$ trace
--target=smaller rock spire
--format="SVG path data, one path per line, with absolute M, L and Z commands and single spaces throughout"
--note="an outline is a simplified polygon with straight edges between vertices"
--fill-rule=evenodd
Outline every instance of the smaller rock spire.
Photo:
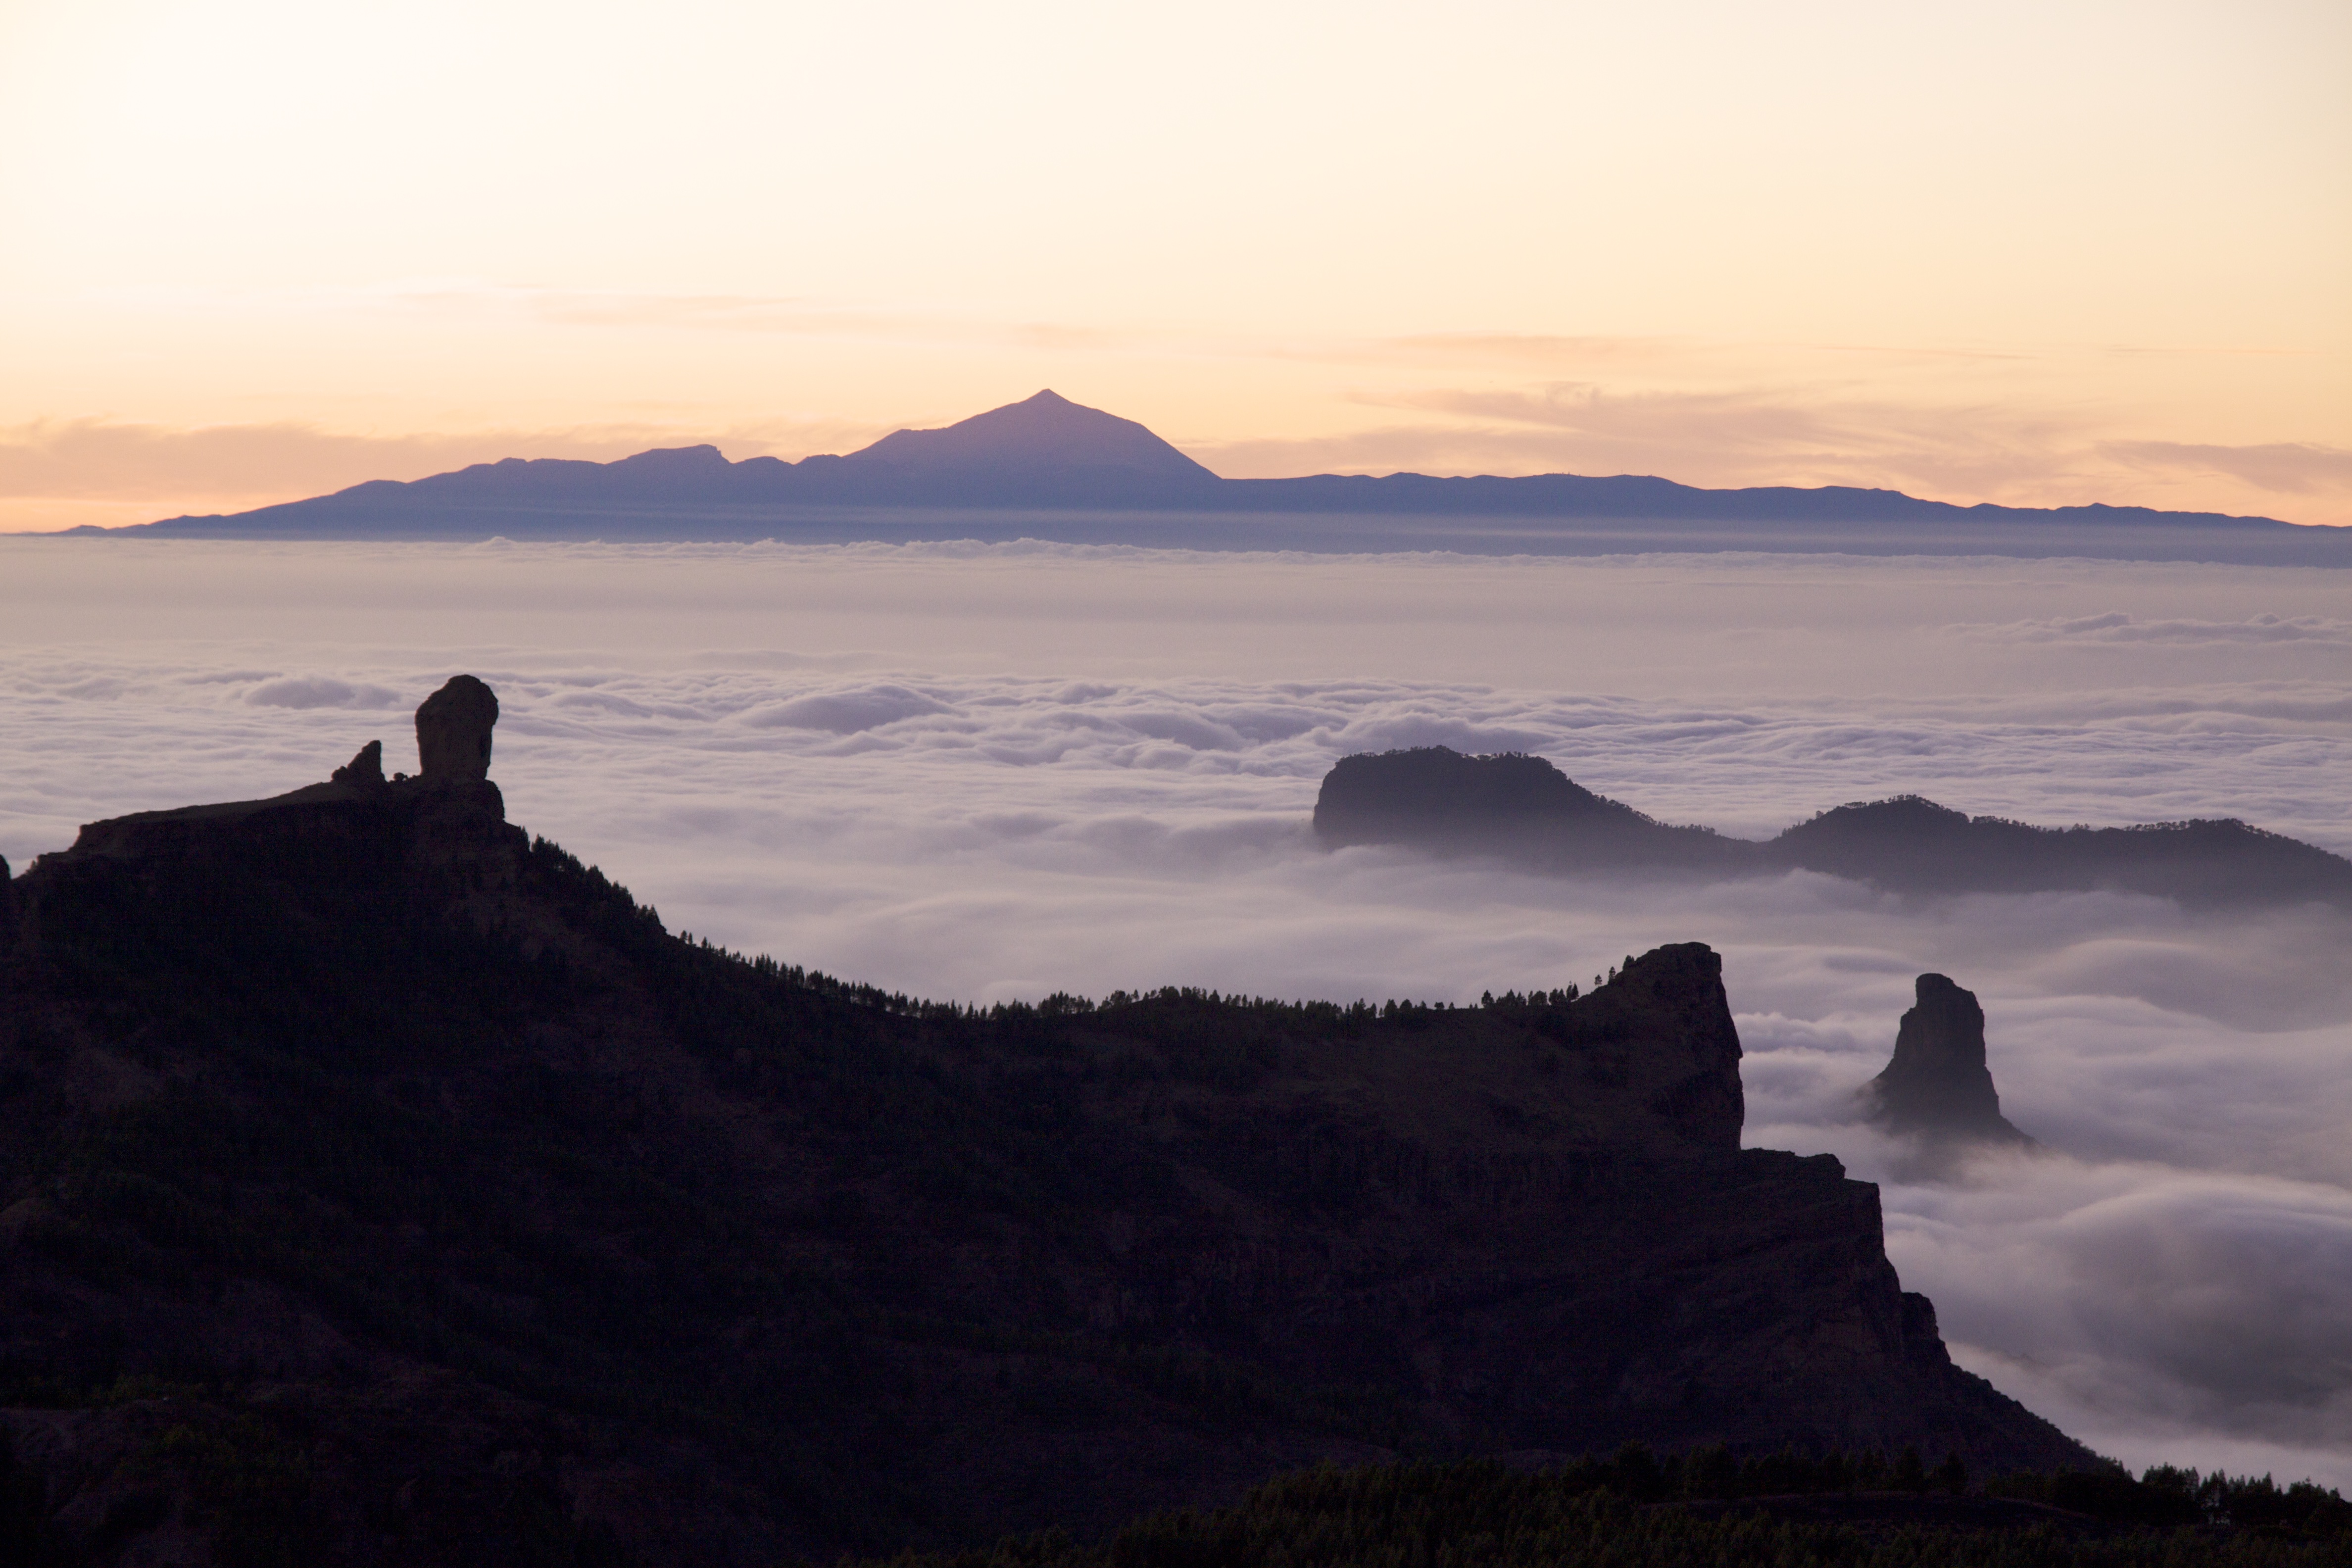
M 379 739 L 368 742 L 357 752 L 350 763 L 335 770 L 331 776 L 333 783 L 368 789 L 383 786 L 386 783 L 382 765 L 383 743 Z
M 2032 1144 L 2032 1141 L 2000 1115 L 1997 1091 L 1987 1064 L 1984 1015 L 1976 996 L 1940 973 L 1924 973 L 1916 979 L 1915 1005 L 1902 1016 L 1891 1062 L 1861 1093 L 1870 1119 L 1888 1131 L 1942 1138 Z

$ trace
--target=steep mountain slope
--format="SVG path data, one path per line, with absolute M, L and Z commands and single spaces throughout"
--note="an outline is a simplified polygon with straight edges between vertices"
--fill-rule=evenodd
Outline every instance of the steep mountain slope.
M 1954 1450 L 1979 1470 L 2083 1461 L 2078 1446 L 1948 1361 L 1925 1299 L 1903 1294 L 1883 1250 L 1876 1192 L 1830 1160 L 1739 1149 L 1738 1047 L 1713 952 L 1693 943 L 1632 959 L 1608 986 L 1464 1009 L 1262 1005 L 1179 992 L 978 1013 L 877 994 L 680 941 L 601 875 L 507 823 L 497 785 L 458 773 L 385 782 L 367 752 L 332 781 L 276 798 L 99 823 L 10 884 L 0 954 L 0 1422 L 65 1539 L 94 1562 L 169 1548 L 283 1562 L 744 1561 L 967 1541 L 1056 1521 L 1085 1529 L 1166 1503 L 1225 1500 L 1264 1476 L 1323 1458 L 1700 1443 Z

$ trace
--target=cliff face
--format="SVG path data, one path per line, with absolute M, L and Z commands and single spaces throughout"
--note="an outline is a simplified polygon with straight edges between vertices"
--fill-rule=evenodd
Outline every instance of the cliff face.
M 1284 1467 L 1399 1453 L 1610 1448 L 1623 1440 L 1957 1450 L 1977 1470 L 2084 1459 L 2063 1435 L 1948 1363 L 1925 1300 L 1903 1294 L 1883 1251 L 1876 1192 L 1830 1160 L 1739 1149 L 1738 1046 L 1714 953 L 1694 943 L 1644 954 L 1593 994 L 1462 1009 L 1279 1007 L 1172 992 L 1104 1006 L 965 1012 L 891 997 L 681 942 L 604 879 L 507 823 L 495 784 L 463 776 L 384 782 L 356 762 L 343 780 L 260 801 L 99 823 L 14 882 L 0 990 L 0 1420 L 74 1541 L 285 1539 L 305 1562 L 528 1560 L 614 1537 L 655 1563 L 729 1563 L 1107 1522 L 1161 1504 L 1220 1500 Z

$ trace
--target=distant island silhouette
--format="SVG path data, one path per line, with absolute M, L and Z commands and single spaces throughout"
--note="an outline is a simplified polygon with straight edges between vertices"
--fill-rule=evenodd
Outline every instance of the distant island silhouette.
M 1435 477 L 1412 473 L 1236 479 L 1219 477 L 1144 426 L 1046 391 L 936 430 L 899 430 L 850 455 L 730 460 L 710 444 L 651 450 L 612 462 L 509 458 L 407 482 L 375 480 L 327 495 L 230 515 L 184 516 L 117 529 L 67 530 L 123 537 L 294 539 L 778 540 L 814 542 L 1024 538 L 1191 549 L 1566 554 L 1727 550 L 2058 556 L 2352 566 L 2352 530 L 2302 527 L 2271 519 L 2092 505 L 2043 509 L 1956 505 L 1856 487 L 1702 489 L 1648 476 Z
M 1729 878 L 1804 869 L 1866 882 L 1906 894 L 2113 890 L 2167 897 L 2195 906 L 2324 901 L 2352 910 L 2352 862 L 2322 848 L 2232 819 L 2206 819 L 2119 827 L 2044 827 L 1958 811 L 1912 795 L 1823 810 L 1764 843 L 1732 837 L 1702 826 L 1669 825 L 1577 785 L 1547 759 L 1515 753 L 1471 756 L 1440 746 L 1345 756 L 1325 774 L 1312 820 L 1318 837 L 1329 847 L 1394 842 L 1447 853 L 1489 854 L 1545 872 L 1634 872 Z

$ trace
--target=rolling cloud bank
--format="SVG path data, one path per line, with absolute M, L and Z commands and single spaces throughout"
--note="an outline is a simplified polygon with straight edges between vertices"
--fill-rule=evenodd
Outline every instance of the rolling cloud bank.
M 1307 827 L 1320 775 L 1342 754 L 1418 744 L 1540 752 L 1584 785 L 1661 816 L 1759 837 L 1836 803 L 1903 793 L 2049 825 L 2228 816 L 2352 853 L 2352 593 L 2332 573 L 2071 562 L 1698 556 L 1562 560 L 1202 555 L 1059 546 L 280 545 L 24 540 L 0 547 L 0 850 L 17 869 L 97 816 L 292 788 L 382 737 L 390 766 L 413 766 L 410 710 L 454 669 L 488 679 L 503 705 L 493 769 L 515 820 L 603 866 L 678 929 L 896 989 L 981 1001 L 1176 984 L 1286 996 L 1449 999 L 1583 981 L 1659 942 L 1703 940 L 1721 950 L 1745 1046 L 1749 1143 L 1834 1154 L 1884 1187 L 1891 1252 L 1908 1287 L 1933 1296 L 1958 1359 L 2106 1453 L 2352 1479 L 2352 915 L 2316 908 L 2199 916 L 2156 900 L 2093 893 L 1906 900 L 1807 872 L 1708 888 L 1563 879 L 1381 847 L 1323 851 Z M 1904 1149 L 1859 1122 L 1853 1092 L 1884 1064 L 1916 973 L 1940 970 L 1980 995 L 2003 1111 L 2049 1152 L 1989 1156 L 1951 1179 L 1919 1180 Z

